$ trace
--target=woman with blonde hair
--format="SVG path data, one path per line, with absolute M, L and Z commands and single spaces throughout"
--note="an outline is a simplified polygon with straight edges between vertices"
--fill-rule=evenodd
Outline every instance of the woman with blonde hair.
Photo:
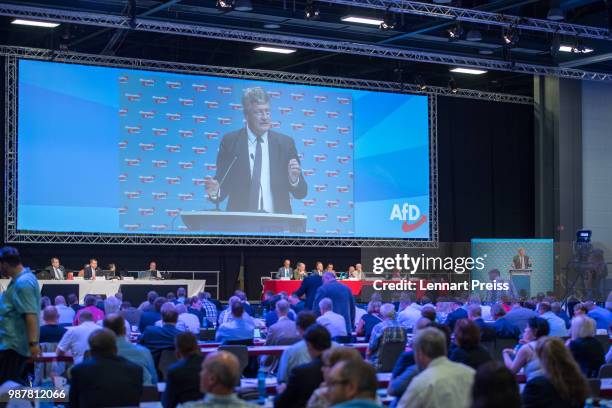
M 360 354 L 355 348 L 343 347 L 339 346 L 337 347 L 333 347 L 325 351 L 322 356 L 322 361 L 323 363 L 322 370 L 324 381 L 312 394 L 306 406 L 308 408 L 326 408 L 330 406 L 325 397 L 327 389 L 327 386 L 325 382 L 332 367 L 337 363 L 341 361 L 358 360 L 363 360 Z
M 599 369 L 605 362 L 605 351 L 601 343 L 595 338 L 596 330 L 596 321 L 585 315 L 580 315 L 573 318 L 571 324 L 569 331 L 570 337 L 567 344 L 572 355 L 579 366 L 582 373 L 588 378 L 594 378 L 598 376 Z
M 561 408 L 576 408 L 583 407 L 589 392 L 588 384 L 570 353 L 561 339 L 553 337 L 546 337 L 539 340 L 536 347 L 536 353 L 544 374 L 527 382 L 522 394 L 523 408 L 546 408 L 550 407 Z
M 368 342 L 373 328 L 375 326 L 382 321 L 380 314 L 380 308 L 382 304 L 381 301 L 373 300 L 368 303 L 367 308 L 367 313 L 363 315 L 357 324 L 356 328 L 356 332 L 357 336 L 365 336 L 365 341 Z

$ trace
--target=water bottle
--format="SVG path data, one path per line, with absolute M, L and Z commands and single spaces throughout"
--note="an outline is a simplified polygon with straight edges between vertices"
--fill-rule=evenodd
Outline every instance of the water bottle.
M 257 378 L 257 382 L 259 398 L 259 403 L 261 404 L 265 403 L 266 395 L 266 373 L 264 369 L 264 367 L 260 367 L 258 373 Z

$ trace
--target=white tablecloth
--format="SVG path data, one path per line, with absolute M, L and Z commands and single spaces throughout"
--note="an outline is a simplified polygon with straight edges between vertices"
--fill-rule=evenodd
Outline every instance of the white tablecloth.
M 79 285 L 79 292 L 80 302 L 83 302 L 86 294 L 103 294 L 107 296 L 111 296 L 118 292 L 120 285 L 187 285 L 188 296 L 194 296 L 205 290 L 205 284 L 206 280 L 188 280 L 175 280 L 39 280 L 39 284 L 42 290 L 43 285 L 72 284 Z M 7 279 L 0 279 L 0 292 L 3 292 L 11 281 Z

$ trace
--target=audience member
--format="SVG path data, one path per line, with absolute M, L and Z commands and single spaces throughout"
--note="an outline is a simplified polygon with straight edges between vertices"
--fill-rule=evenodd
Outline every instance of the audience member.
M 521 401 L 518 386 L 515 375 L 511 372 L 502 364 L 496 361 L 492 361 L 482 365 L 477 369 L 472 390 L 472 397 L 473 403 L 472 408 L 521 408 Z
M 427 305 L 422 307 L 421 312 L 421 316 L 431 321 L 431 322 L 435 322 L 437 317 L 437 314 L 435 309 L 436 308 L 431 305 Z
M 518 302 L 514 302 L 510 310 L 505 317 L 508 322 L 518 328 L 522 333 L 527 325 L 527 321 L 531 318 L 537 317 L 539 315 L 532 308 L 524 307 Z
M 582 408 L 589 393 L 588 385 L 579 368 L 568 350 L 560 339 L 555 337 L 547 337 L 539 340 L 536 349 L 537 356 L 542 366 L 543 374 L 528 381 L 522 393 L 523 408 L 555 407 L 562 408 Z
M 66 331 L 66 328 L 58 324 L 59 314 L 55 306 L 47 306 L 43 311 L 43 315 L 42 319 L 44 324 L 40 326 L 39 341 L 41 343 L 58 343 L 61 339 Z
M 158 298 L 158 295 L 156 291 L 149 291 L 147 294 L 147 300 L 141 303 L 138 308 L 144 312 L 151 311 L 155 311 L 154 301 Z
M 243 304 L 238 300 L 231 305 L 231 309 L 232 319 L 226 323 L 221 324 L 217 329 L 215 339 L 222 343 L 253 340 L 254 332 L 255 327 L 252 322 L 252 319 L 245 313 Z
M 104 319 L 104 312 L 100 308 L 96 307 L 96 297 L 93 295 L 87 294 L 84 299 L 84 303 L 85 307 L 76 312 L 76 314 L 73 323 L 75 326 L 79 324 L 79 318 L 80 314 L 84 311 L 89 311 L 91 314 L 94 322 L 100 321 Z
M 352 333 L 352 328 L 354 327 L 355 317 L 355 305 L 354 298 L 349 288 L 337 281 L 334 273 L 329 271 L 323 274 L 323 284 L 317 291 L 315 299 L 315 304 L 318 305 L 323 298 L 329 298 L 332 302 L 334 312 L 343 316 L 345 320 L 346 332 L 348 334 Z
M 318 302 L 320 315 L 317 319 L 317 323 L 327 329 L 332 337 L 347 336 L 350 330 L 347 330 L 345 319 L 342 315 L 333 311 L 334 306 L 333 301 L 329 298 L 323 298 Z
M 177 327 L 179 322 L 184 327 L 186 331 L 199 335 L 200 331 L 200 321 L 196 315 L 187 312 L 187 308 L 184 303 L 178 303 L 175 308 L 178 314 L 178 318 Z
M 68 329 L 60 341 L 56 351 L 59 357 L 65 354 L 71 354 L 76 365 L 83 360 L 85 354 L 89 349 L 89 337 L 92 333 L 100 328 L 93 320 L 93 316 L 90 310 L 83 309 L 79 314 L 79 325 Z
M 367 313 L 362 316 L 359 320 L 357 325 L 356 332 L 357 336 L 365 336 L 365 340 L 369 341 L 371 334 L 372 330 L 374 326 L 381 322 L 380 312 L 381 302 L 377 301 L 370 301 L 367 306 Z M 401 312 L 399 315 L 401 316 Z
M 305 310 L 305 301 L 301 300 L 297 294 L 295 293 L 294 293 L 290 295 L 289 300 L 291 308 L 294 312 L 296 315 L 300 312 L 304 310 Z
M 182 303 L 180 304 L 185 304 L 185 303 L 187 299 L 186 297 L 187 293 L 185 288 L 183 287 L 179 287 L 177 290 L 176 295 L 175 304 Z
M 161 313 L 161 309 L 163 305 L 167 302 L 166 298 L 162 297 L 156 297 L 153 303 L 153 308 L 148 308 L 142 313 L 139 324 L 139 330 L 142 334 L 147 327 L 155 325 L 156 322 L 162 318 Z
M 103 322 L 103 327 L 112 331 L 116 337 L 117 356 L 118 355 L 143 368 L 143 385 L 156 385 L 158 380 L 156 369 L 151 352 L 146 348 L 140 345 L 131 343 L 125 336 L 125 320 L 120 314 L 107 314 Z
M 579 302 L 573 306 L 573 315 L 574 317 L 582 315 L 587 315 L 588 311 L 587 307 L 586 307 L 585 303 Z
M 111 330 L 98 328 L 91 335 L 88 340 L 91 358 L 71 368 L 71 381 L 69 393 L 69 407 L 74 408 L 133 406 L 139 406 L 142 392 L 143 376 L 143 368 L 117 355 L 116 336 Z
M 588 311 L 588 316 L 594 320 L 595 320 L 597 329 L 607 330 L 612 322 L 612 313 L 606 309 L 596 305 L 594 301 L 586 301 L 585 306 Z
M 327 398 L 333 408 L 368 408 L 381 407 L 376 401 L 377 397 L 378 380 L 374 368 L 360 359 L 351 359 L 338 362 L 331 370 L 327 384 Z
M 203 362 L 200 374 L 200 391 L 206 395 L 201 401 L 189 402 L 179 405 L 180 408 L 219 408 L 223 407 L 234 408 L 240 408 L 257 407 L 239 398 L 234 391 L 240 380 L 240 368 L 238 360 L 233 354 L 224 351 L 220 351 L 207 355 Z
M 296 408 L 305 407 L 308 400 L 314 391 L 323 382 L 321 356 L 323 352 L 331 347 L 331 337 L 327 329 L 320 325 L 313 325 L 307 329 L 304 334 L 304 338 L 311 361 L 305 364 L 293 368 L 290 373 L 286 388 L 276 398 L 274 402 L 274 408 L 280 408 L 284 407 L 291 408 Z
M 68 295 L 67 299 L 69 307 L 73 309 L 75 313 L 76 314 L 79 310 L 83 308 L 83 306 L 79 304 L 79 300 L 76 294 L 72 293 Z M 74 320 L 75 319 L 70 323 L 73 324 Z
M 452 362 L 447 357 L 447 341 L 443 332 L 435 328 L 430 327 L 418 331 L 414 344 L 415 360 L 421 371 L 412 381 L 398 403 L 397 407 L 447 407 L 450 403 L 455 408 L 471 408 L 471 391 L 475 371 L 471 368 L 464 365 Z
M 562 337 L 567 336 L 567 329 L 563 320 L 553 313 L 550 303 L 546 302 L 540 302 L 538 305 L 537 310 L 541 318 L 545 319 L 548 323 L 549 327 L 549 336 Z
M 279 390 L 288 380 L 289 374 L 294 367 L 307 363 L 311 360 L 305 340 L 301 340 L 292 345 L 283 352 L 281 356 L 277 373 L 277 381 L 279 385 Z M 304 311 L 298 314 L 296 321 L 297 331 L 301 338 L 309 327 L 316 323 L 316 317 L 311 311 Z
M 322 372 L 324 381 L 313 393 L 309 399 L 307 404 L 307 408 L 326 408 L 330 405 L 326 397 L 329 389 L 327 385 L 331 368 L 337 363 L 341 361 L 352 360 L 363 360 L 360 354 L 356 349 L 347 347 L 337 346 L 339 347 L 333 347 L 325 351 L 322 355 L 322 363 L 323 361 Z
M 387 303 L 381 306 L 380 314 L 382 318 L 382 322 L 378 324 L 373 328 L 366 352 L 366 358 L 379 370 L 379 351 L 382 350 L 385 345 L 391 343 L 401 343 L 405 345 L 407 340 L 406 329 L 401 326 L 395 318 L 395 309 L 393 304 Z
M 10 247 L 5 247 L 0 250 L 0 276 L 11 279 L 4 292 L 0 297 L 0 385 L 9 379 L 18 382 L 22 382 L 22 375 L 28 358 L 40 354 L 39 337 L 40 315 L 40 288 L 36 277 L 29 268 L 23 266 L 17 249 Z
M 268 311 L 265 315 L 265 323 L 266 327 L 270 327 L 278 322 L 279 316 L 276 309 L 276 305 L 279 301 L 284 300 L 282 301 L 288 302 L 287 297 L 285 292 L 281 292 L 276 300 L 272 304 L 272 309 Z M 287 317 L 291 320 L 295 320 L 297 314 L 290 308 L 287 313 Z
M 234 296 L 238 297 L 238 298 L 243 305 L 244 311 L 250 316 L 254 315 L 253 314 L 253 309 L 247 299 L 246 293 L 241 290 L 237 290 L 234 292 Z
M 455 362 L 464 364 L 476 370 L 483 364 L 493 360 L 488 350 L 481 345 L 480 330 L 476 324 L 468 319 L 461 319 L 455 323 L 454 339 L 457 346 L 450 351 L 449 359 Z
M 266 345 L 286 345 L 295 343 L 300 340 L 301 337 L 298 332 L 296 324 L 293 320 L 289 319 L 288 314 L 290 310 L 290 304 L 285 300 L 281 300 L 276 303 L 275 309 L 278 316 L 278 321 L 268 328 L 268 332 L 266 338 Z
M 482 307 L 478 304 L 470 304 L 468 307 L 468 316 L 469 320 L 471 320 L 479 327 L 481 336 L 481 341 L 484 342 L 494 341 L 496 336 L 496 330 L 494 326 L 490 324 L 486 323 L 482 317 Z
M 103 303 L 104 303 L 104 311 L 105 315 L 112 314 L 119 314 L 121 307 L 121 300 L 114 296 L 110 296 L 105 299 Z M 129 341 L 131 334 L 131 325 L 124 318 L 124 324 L 125 328 L 124 335 Z M 102 327 L 103 322 L 102 320 L 95 322 Z
M 161 315 L 162 319 L 162 325 L 161 327 L 154 325 L 148 326 L 140 336 L 138 343 L 146 347 L 151 352 L 156 366 L 157 366 L 162 350 L 174 350 L 174 339 L 181 331 L 176 328 L 178 318 L 178 314 L 174 307 L 162 307 Z
M 563 320 L 567 329 L 569 329 L 571 323 L 570 318 L 566 312 L 567 311 L 562 310 L 561 303 L 559 302 L 552 302 L 551 305 L 551 311 L 557 316 Z
M 235 303 L 239 303 L 243 305 L 243 312 L 244 310 L 244 304 L 240 300 L 240 298 L 236 296 L 229 297 L 227 308 L 222 311 L 218 316 L 218 322 L 219 326 L 223 324 L 227 323 L 233 320 L 232 308 Z M 244 318 L 250 320 L 248 313 L 244 312 Z
M 548 322 L 544 319 L 538 317 L 529 319 L 525 328 L 521 341 L 522 345 L 516 353 L 513 349 L 503 349 L 502 354 L 505 365 L 512 373 L 516 374 L 523 368 L 527 380 L 534 378 L 542 373 L 541 367 L 535 352 L 537 340 L 549 334 L 549 327 Z
M 578 316 L 573 318 L 571 324 L 569 331 L 570 337 L 568 341 L 569 350 L 577 363 L 583 375 L 589 378 L 593 378 L 597 377 L 601 366 L 605 363 L 605 351 L 601 343 L 595 338 L 596 330 L 596 324 L 594 320 L 587 316 Z
M 322 272 L 321 268 L 321 273 L 313 273 L 302 281 L 300 286 L 294 294 L 299 297 L 305 296 L 305 309 L 310 310 L 315 310 L 315 300 L 318 289 L 323 285 Z M 318 266 L 322 267 L 322 264 L 317 263 L 317 267 Z
M 205 298 L 201 299 L 198 297 L 193 297 L 192 302 L 191 309 L 198 310 L 198 301 L 200 306 L 199 310 L 202 315 L 202 325 L 204 325 L 204 317 L 207 322 L 206 327 L 214 327 L 214 325 L 217 320 L 217 310 L 216 306 L 212 302 Z M 189 311 L 192 313 L 194 311 Z
M 510 339 L 516 339 L 520 336 L 520 332 L 517 326 L 509 322 L 506 316 L 506 312 L 502 305 L 498 304 L 491 305 L 491 314 L 494 320 L 495 321 L 493 325 L 495 329 L 497 338 Z
M 132 328 L 138 328 L 143 311 L 132 306 L 132 304 L 128 301 L 123 301 L 120 308 L 120 313 L 124 319 L 125 319 Z
M 57 295 L 54 300 L 55 306 L 59 315 L 58 324 L 63 325 L 72 325 L 74 320 L 75 314 L 76 314 L 74 310 L 66 305 L 66 301 L 64 297 L 60 295 Z
M 417 320 L 422 317 L 421 312 L 421 308 L 416 302 L 412 302 L 412 300 L 408 294 L 403 300 L 406 304 L 405 308 L 399 312 L 397 320 L 404 327 L 408 329 L 413 328 Z
M 162 397 L 162 404 L 164 408 L 173 408 L 182 403 L 201 399 L 203 395 L 200 389 L 199 382 L 199 375 L 203 360 L 198 344 L 197 338 L 191 332 L 185 332 L 177 335 L 175 339 L 175 348 L 178 361 L 170 366 L 167 371 L 166 380 L 166 388 Z
M 445 323 L 451 330 L 454 330 L 455 323 L 459 320 L 468 318 L 467 310 L 461 306 L 464 304 L 460 301 L 454 301 L 451 306 L 451 312 L 447 316 Z

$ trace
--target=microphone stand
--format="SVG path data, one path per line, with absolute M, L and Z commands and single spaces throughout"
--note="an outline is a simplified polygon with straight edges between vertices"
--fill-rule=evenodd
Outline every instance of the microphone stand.
M 219 183 L 219 189 L 218 194 L 226 178 L 233 167 L 238 158 L 238 155 L 236 154 L 233 159 L 225 173 L 221 179 Z M 219 212 L 221 210 L 219 206 L 221 201 L 219 196 L 217 196 L 213 199 L 211 196 L 210 199 L 215 202 L 215 207 L 213 211 Z

